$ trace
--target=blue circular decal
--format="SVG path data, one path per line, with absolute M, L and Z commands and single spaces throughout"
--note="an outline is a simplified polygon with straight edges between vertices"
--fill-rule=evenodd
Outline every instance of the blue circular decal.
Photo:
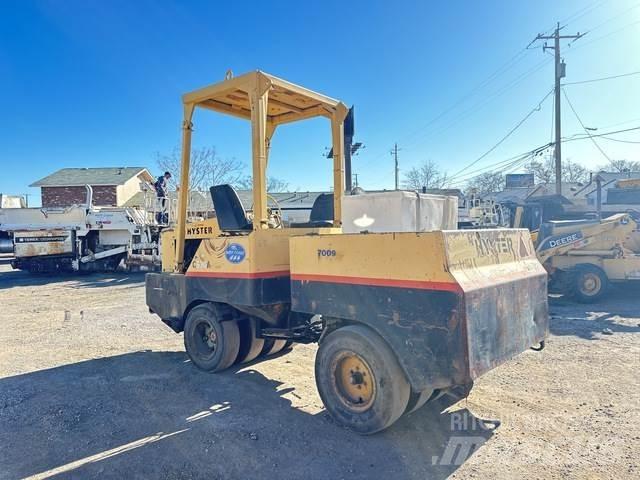
M 228 261 L 235 264 L 239 263 L 243 261 L 246 255 L 245 248 L 241 245 L 236 243 L 232 243 L 226 247 L 225 252 L 225 256 Z

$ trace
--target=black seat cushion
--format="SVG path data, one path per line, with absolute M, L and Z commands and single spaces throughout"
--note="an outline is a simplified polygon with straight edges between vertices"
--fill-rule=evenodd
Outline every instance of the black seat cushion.
M 252 224 L 247 218 L 246 212 L 235 189 L 230 184 L 223 184 L 210 187 L 210 191 L 219 227 L 223 231 L 243 231 L 252 229 Z
M 330 227 L 333 225 L 334 215 L 334 198 L 332 193 L 321 194 L 316 197 L 311 210 L 309 221 L 300 223 L 291 223 L 291 228 L 313 228 Z

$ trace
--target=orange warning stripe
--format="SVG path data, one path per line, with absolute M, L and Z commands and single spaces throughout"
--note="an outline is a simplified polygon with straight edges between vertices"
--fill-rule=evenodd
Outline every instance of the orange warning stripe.
M 185 276 L 195 277 L 218 278 L 241 279 L 251 279 L 274 278 L 278 277 L 289 276 L 289 270 L 284 270 L 280 271 L 256 272 L 213 272 L 191 271 L 187 272 Z
M 462 293 L 462 289 L 457 283 L 449 282 L 426 281 L 420 280 L 408 280 L 364 277 L 343 276 L 329 275 L 298 274 L 292 274 L 291 279 L 295 281 L 305 281 L 329 283 L 347 284 L 389 287 L 429 290 L 448 291 L 456 293 Z

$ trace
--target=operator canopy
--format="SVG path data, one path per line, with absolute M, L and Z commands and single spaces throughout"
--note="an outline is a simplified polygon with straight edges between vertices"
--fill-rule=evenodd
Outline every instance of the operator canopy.
M 254 91 L 262 92 L 268 91 L 266 111 L 267 121 L 275 125 L 297 121 L 318 116 L 330 117 L 338 111 L 346 113 L 346 108 L 343 103 L 338 100 L 328 97 L 261 71 L 254 71 L 235 77 L 227 79 L 222 82 L 185 94 L 182 101 L 186 104 L 194 104 L 200 107 L 250 120 L 251 118 L 250 94 Z

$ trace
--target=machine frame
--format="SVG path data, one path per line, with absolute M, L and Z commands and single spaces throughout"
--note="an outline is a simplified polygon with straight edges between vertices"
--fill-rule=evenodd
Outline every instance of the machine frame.
M 173 271 L 181 273 L 185 271 L 184 258 L 186 219 L 189 185 L 190 156 L 193 127 L 192 119 L 196 108 L 201 108 L 235 116 L 250 121 L 252 140 L 253 216 L 253 230 L 268 229 L 266 174 L 271 140 L 278 126 L 301 120 L 322 117 L 330 119 L 333 155 L 334 227 L 340 227 L 341 209 L 341 199 L 344 188 L 344 121 L 349 109 L 341 102 L 260 71 L 255 71 L 236 77 L 227 76 L 225 81 L 183 95 L 184 116 L 182 126 L 183 135 L 181 157 L 180 190 L 175 245 L 175 257 Z
M 147 304 L 174 332 L 184 332 L 185 348 L 195 366 L 213 373 L 281 351 L 292 342 L 319 342 L 314 371 L 320 396 L 334 419 L 359 433 L 370 434 L 388 427 L 405 413 L 446 395 L 456 400 L 467 395 L 476 377 L 544 340 L 548 332 L 546 273 L 538 261 L 527 230 L 408 231 L 380 233 L 342 233 L 342 198 L 345 189 L 343 129 L 348 107 L 340 102 L 257 70 L 184 95 L 182 160 L 177 229 L 162 232 L 162 273 L 146 275 Z M 274 221 L 267 204 L 266 171 L 271 140 L 278 125 L 321 116 L 330 121 L 333 150 L 333 218 L 286 228 Z M 211 187 L 217 218 L 187 224 L 186 219 L 193 114 L 197 106 L 251 121 L 254 219 L 250 222 L 234 190 L 228 184 Z

